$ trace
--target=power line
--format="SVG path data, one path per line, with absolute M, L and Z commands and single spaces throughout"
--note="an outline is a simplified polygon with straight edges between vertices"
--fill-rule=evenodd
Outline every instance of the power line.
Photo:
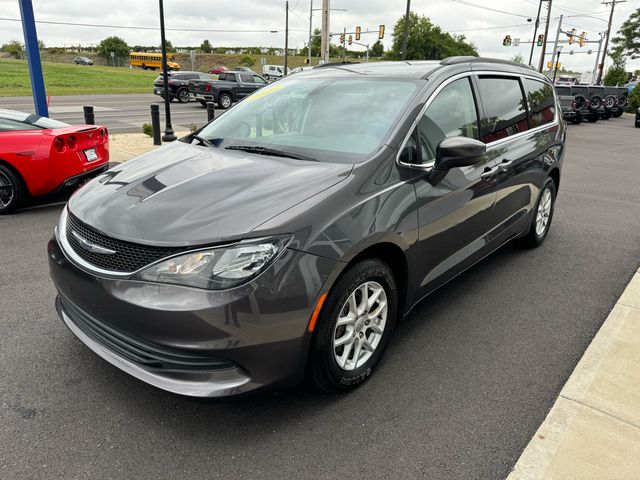
M 480 5 L 464 0 L 450 0 L 450 1 L 461 4 L 478 8 L 486 10 L 513 16 L 524 18 L 531 18 L 531 16 L 515 13 L 484 6 L 485 5 Z
M 465 29 L 451 30 L 447 30 L 446 33 L 450 33 L 467 32 L 476 31 L 495 30 L 524 27 L 527 27 L 531 24 L 528 23 L 524 24 L 520 24 L 510 25 L 491 27 L 473 28 Z
M 110 28 L 140 30 L 159 30 L 159 27 L 135 26 L 101 24 L 76 23 L 68 22 L 54 21 L 36 20 L 36 23 L 44 24 L 87 27 Z M 278 29 L 270 30 L 241 30 L 219 29 L 203 29 L 181 28 L 165 28 L 165 30 L 170 31 L 197 32 L 224 33 L 277 33 Z M 0 21 L 6 21 L 21 22 L 21 19 L 17 18 L 0 17 Z M 291 31 L 297 31 L 302 32 L 307 31 L 302 29 L 288 29 Z

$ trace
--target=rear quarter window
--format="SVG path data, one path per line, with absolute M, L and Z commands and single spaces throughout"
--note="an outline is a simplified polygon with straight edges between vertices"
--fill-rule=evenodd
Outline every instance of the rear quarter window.
M 521 87 L 519 77 L 493 77 L 483 76 L 478 79 L 479 91 L 484 113 L 481 123 L 482 141 L 488 143 L 514 135 L 528 129 L 527 110 Z

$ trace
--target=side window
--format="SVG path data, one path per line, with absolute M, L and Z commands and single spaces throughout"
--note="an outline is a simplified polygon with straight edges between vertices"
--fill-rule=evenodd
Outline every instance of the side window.
M 447 137 L 460 136 L 478 139 L 478 117 L 473 94 L 469 78 L 462 78 L 451 83 L 438 93 L 427 109 L 418 123 L 417 130 L 419 142 L 420 158 L 422 163 L 429 163 L 435 161 L 436 149 L 439 143 Z
M 253 76 L 249 74 L 239 74 L 240 81 L 244 83 L 253 83 Z
M 254 75 L 253 78 L 253 83 L 260 84 L 266 84 L 266 81 L 261 77 L 257 75 Z
M 12 131 L 23 130 L 36 130 L 40 129 L 37 126 L 29 124 L 0 117 L 0 132 Z
M 480 77 L 478 81 L 480 95 L 484 112 L 484 117 L 481 121 L 483 135 L 481 140 L 486 143 L 498 140 L 527 130 L 528 126 L 526 109 L 519 79 L 514 77 Z
M 227 73 L 226 72 L 224 80 L 235 82 L 236 80 L 236 74 L 234 73 Z
M 543 82 L 529 79 L 523 79 L 523 81 L 529 109 L 529 116 L 530 128 L 534 128 L 554 121 L 555 115 L 555 100 L 553 92 L 553 87 Z

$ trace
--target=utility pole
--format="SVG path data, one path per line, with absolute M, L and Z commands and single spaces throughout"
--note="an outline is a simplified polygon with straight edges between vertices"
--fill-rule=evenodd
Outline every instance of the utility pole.
M 554 65 L 553 63 L 552 66 L 554 70 L 553 79 L 552 81 L 555 85 L 556 77 L 556 76 L 558 68 L 562 46 L 558 46 L 557 49 L 557 57 Z
M 343 39 L 342 43 L 343 57 L 343 61 L 346 61 L 346 26 L 343 31 Z
M 312 28 L 313 6 L 313 0 L 310 0 L 310 9 L 309 24 L 309 28 L 308 49 L 308 65 L 311 66 L 311 54 L 312 32 Z
M 284 59 L 284 76 L 286 76 L 288 72 L 288 32 L 289 4 L 288 0 L 285 3 L 286 10 L 285 19 L 285 36 Z
M 549 26 L 551 17 L 552 0 L 548 0 L 548 6 L 547 19 L 545 28 L 544 39 L 541 52 L 538 71 L 542 73 L 545 58 L 546 46 L 548 35 Z
M 407 0 L 406 9 L 405 21 L 404 28 L 404 33 L 402 51 L 402 60 L 406 60 L 406 57 L 408 45 L 409 20 L 410 10 L 410 0 Z
M 167 60 L 166 49 L 165 29 L 164 22 L 164 17 L 163 0 L 159 0 L 160 25 L 161 39 L 162 62 L 163 82 L 163 94 L 165 106 L 165 132 L 162 138 L 163 141 L 168 142 L 175 141 L 177 138 L 174 133 L 171 123 L 170 104 L 168 85 Z
M 321 58 L 324 64 L 329 62 L 329 34 L 330 22 L 329 15 L 330 9 L 329 0 L 323 0 L 322 9 L 322 23 L 321 46 Z
M 531 48 L 529 60 L 529 65 L 531 65 L 533 56 L 534 48 L 536 44 L 536 36 L 540 21 L 540 16 L 543 0 L 540 0 L 536 19 Z
M 559 37 L 562 30 L 563 15 L 560 15 L 554 44 L 551 62 L 551 67 L 549 70 L 549 76 L 554 68 L 556 55 L 558 51 L 558 47 Z
M 611 5 L 611 9 L 610 14 L 605 42 L 603 54 L 601 63 L 603 67 L 599 70 L 598 77 L 596 84 L 600 84 L 602 79 L 602 75 L 604 70 L 604 66 L 608 52 L 608 47 L 611 30 L 615 6 L 620 3 L 626 3 L 626 0 L 613 0 L 609 1 L 603 1 L 602 4 L 605 5 Z

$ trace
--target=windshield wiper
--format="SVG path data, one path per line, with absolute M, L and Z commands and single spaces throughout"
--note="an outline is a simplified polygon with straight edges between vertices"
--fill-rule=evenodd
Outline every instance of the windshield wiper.
M 224 148 L 226 149 L 233 150 L 245 151 L 244 152 L 257 154 L 283 157 L 311 161 L 317 161 L 316 159 L 305 155 L 283 151 L 283 150 L 276 149 L 260 146 L 231 145 Z
M 213 148 L 217 148 L 215 145 L 208 140 L 204 138 L 197 135 L 192 135 L 191 138 L 194 139 L 198 140 L 200 143 L 206 146 Z

